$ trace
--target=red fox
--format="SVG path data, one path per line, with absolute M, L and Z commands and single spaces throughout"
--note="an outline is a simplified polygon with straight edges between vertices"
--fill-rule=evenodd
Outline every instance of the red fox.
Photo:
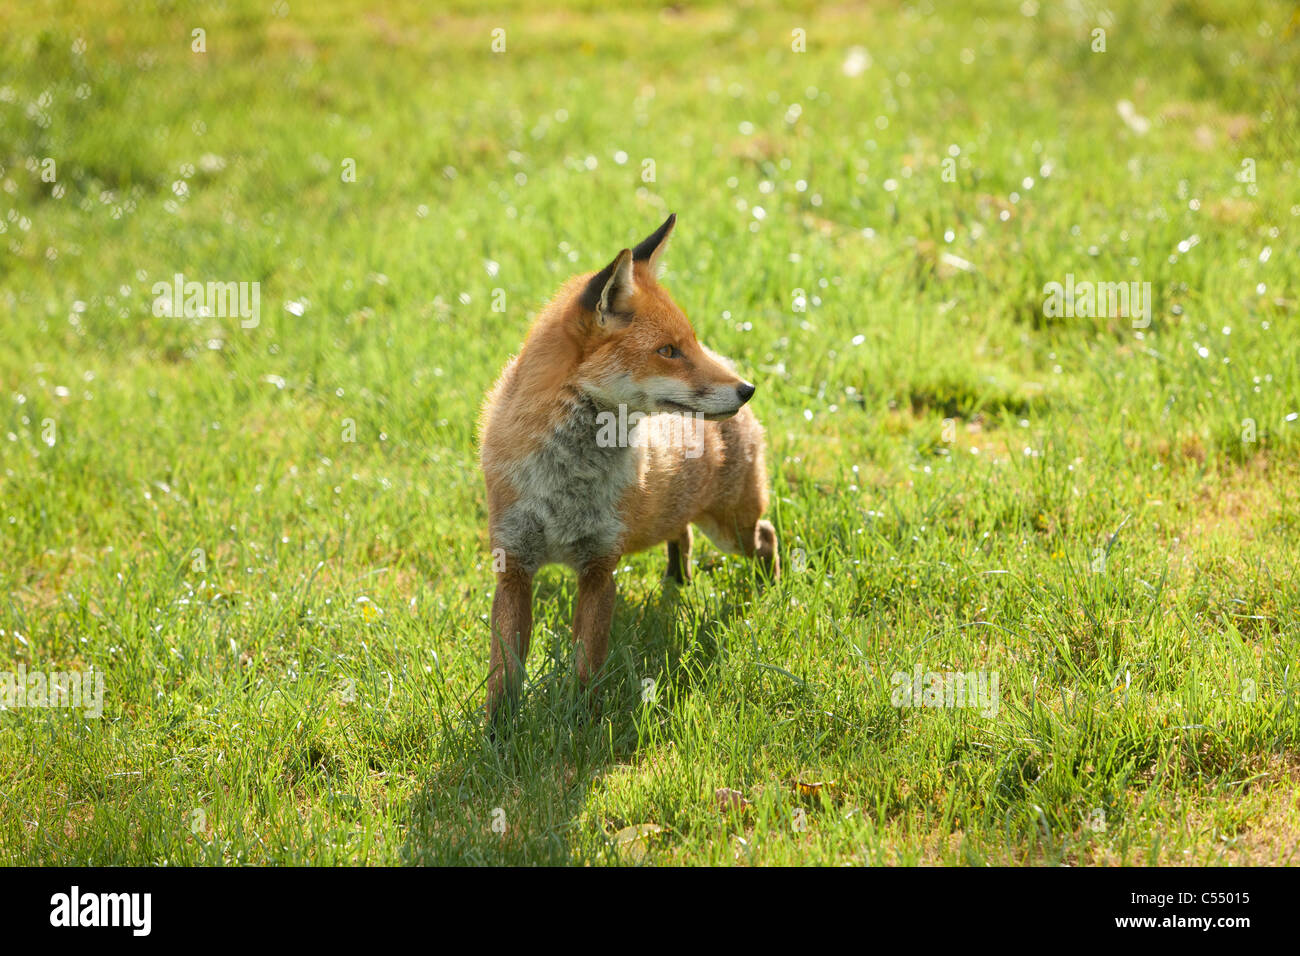
M 572 277 L 536 319 L 519 354 L 509 362 L 485 400 L 480 425 L 480 458 L 487 489 L 490 540 L 497 579 L 492 609 L 487 711 L 491 718 L 507 697 L 512 708 L 522 681 L 531 632 L 532 577 L 543 564 L 563 563 L 578 573 L 578 595 L 573 627 L 578 678 L 585 687 L 605 662 L 615 598 L 614 570 L 622 556 L 668 542 L 668 577 L 682 584 L 689 580 L 693 523 L 724 551 L 756 557 L 771 580 L 779 576 L 776 532 L 762 516 L 768 503 L 763 431 L 747 403 L 756 391 L 720 357 L 699 344 L 689 320 L 656 280 L 658 263 L 677 219 L 672 215 L 634 250 L 623 249 L 603 271 Z

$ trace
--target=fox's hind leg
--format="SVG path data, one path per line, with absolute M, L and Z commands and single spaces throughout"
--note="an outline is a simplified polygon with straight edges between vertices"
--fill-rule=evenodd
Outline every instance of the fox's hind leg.
M 670 540 L 667 545 L 668 561 L 665 577 L 673 580 L 680 585 L 691 581 L 692 528 L 688 524 L 677 540 Z
M 755 544 L 754 553 L 767 576 L 774 581 L 778 580 L 780 576 L 780 565 L 777 547 L 777 536 L 773 525 L 768 520 L 760 520 L 755 525 L 754 534 Z
M 780 567 L 777 545 L 777 536 L 773 525 L 767 520 L 758 518 L 753 509 L 746 509 L 745 513 L 722 516 L 714 515 L 703 518 L 700 523 L 713 542 L 723 551 L 756 559 L 763 574 L 774 581 L 780 578 Z

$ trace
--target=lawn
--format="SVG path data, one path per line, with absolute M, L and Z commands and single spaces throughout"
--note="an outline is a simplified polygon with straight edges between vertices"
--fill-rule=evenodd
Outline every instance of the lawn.
M 35 864 L 1037 864 L 1271 864 L 1300 862 L 1300 335 L 1300 22 L 1287 2 L 1155 0 L 1108 11 L 1091 3 L 659 4 L 429 4 L 35 1 L 0 9 L 0 672 L 102 677 L 102 712 L 11 698 L 0 714 L 0 862 Z M 596 709 L 576 690 L 570 636 L 576 577 L 556 566 L 539 574 L 528 682 L 512 733 L 489 740 L 482 715 L 493 577 L 475 429 L 482 397 L 558 284 L 649 234 L 672 211 L 679 215 L 662 280 L 707 343 L 757 384 L 784 575 L 774 586 L 699 539 L 694 583 L 665 586 L 663 549 L 627 557 Z M 1150 311 L 1051 307 L 1049 284 L 1148 283 Z M 182 281 L 257 284 L 259 311 L 188 307 L 163 291 Z M 937 695 L 957 673 L 979 677 L 977 707 Z

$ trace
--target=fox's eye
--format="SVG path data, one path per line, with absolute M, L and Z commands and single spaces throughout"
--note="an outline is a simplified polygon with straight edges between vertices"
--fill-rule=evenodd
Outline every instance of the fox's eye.
M 670 345 L 665 345 L 657 350 L 658 354 L 666 358 L 677 358 L 681 356 L 681 352 L 674 346 Z

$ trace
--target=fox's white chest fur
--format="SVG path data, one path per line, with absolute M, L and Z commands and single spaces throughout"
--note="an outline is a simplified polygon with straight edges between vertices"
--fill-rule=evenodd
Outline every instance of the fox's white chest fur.
M 609 447 L 597 439 L 600 431 L 597 408 L 587 399 L 576 401 L 568 415 L 542 446 L 512 466 L 506 474 L 519 497 L 507 510 L 496 527 L 500 545 L 531 573 L 546 563 L 562 563 L 578 570 L 594 559 L 616 553 L 626 530 L 620 514 L 620 501 L 637 478 L 642 449 L 635 447 Z

